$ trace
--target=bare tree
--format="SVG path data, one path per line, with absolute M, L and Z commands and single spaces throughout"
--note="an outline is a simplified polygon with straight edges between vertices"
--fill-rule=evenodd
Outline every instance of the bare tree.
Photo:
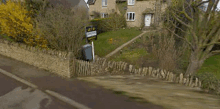
M 191 49 L 191 53 L 189 63 L 187 70 L 185 74 L 187 75 L 190 74 L 194 74 L 196 73 L 198 69 L 200 69 L 205 60 L 211 56 L 216 54 L 220 52 L 219 50 L 212 51 L 212 49 L 215 44 L 219 44 L 218 39 L 219 41 L 220 35 L 220 16 L 219 12 L 216 12 L 217 6 L 219 2 L 219 0 L 209 0 L 205 1 L 201 0 L 174 0 L 171 4 L 167 9 L 167 15 L 166 13 L 165 22 L 166 20 L 168 25 L 167 25 L 166 29 L 170 31 L 172 33 L 179 38 L 183 40 L 188 44 L 190 49 Z M 202 8 L 206 2 L 207 3 L 208 3 L 207 9 Z
M 50 48 L 59 50 L 64 51 L 73 52 L 74 56 L 77 56 L 82 45 L 82 39 L 85 35 L 85 27 L 88 23 L 87 14 L 86 9 L 83 7 L 78 7 L 73 9 L 64 7 L 63 5 L 58 5 L 57 7 L 51 8 L 47 10 L 44 16 L 40 15 L 38 15 L 37 20 L 37 27 L 36 31 L 39 35 L 48 40 L 48 45 Z

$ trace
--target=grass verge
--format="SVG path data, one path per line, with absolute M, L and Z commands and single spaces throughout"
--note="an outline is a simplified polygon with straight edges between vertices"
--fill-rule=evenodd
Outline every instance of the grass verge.
M 220 55 L 217 55 L 213 56 L 209 58 L 206 60 L 205 61 L 201 68 L 198 72 L 199 74 L 204 72 L 208 72 L 213 73 L 219 80 L 220 78 Z
M 137 68 L 139 67 L 148 66 L 156 67 L 157 65 L 156 66 L 156 61 L 154 56 L 148 52 L 147 47 L 147 38 L 149 33 L 144 34 L 142 37 L 139 38 L 129 45 L 123 48 L 122 50 L 111 57 L 108 59 L 115 61 L 123 61 L 133 65 Z
M 95 41 L 94 42 L 95 54 L 101 57 L 102 57 L 108 54 L 114 50 L 118 47 L 135 37 L 139 35 L 140 33 L 141 35 L 141 31 L 136 28 L 127 28 L 125 29 L 120 29 L 116 31 L 111 31 L 99 34 L 98 35 L 98 39 Z

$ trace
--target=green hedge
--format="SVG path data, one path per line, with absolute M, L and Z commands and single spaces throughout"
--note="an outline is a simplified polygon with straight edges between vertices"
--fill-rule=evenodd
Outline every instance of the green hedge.
M 109 18 L 106 18 L 94 19 L 90 21 L 91 23 L 91 25 L 96 26 L 97 26 L 98 32 L 98 33 L 110 31 L 119 29 L 125 27 L 126 27 L 126 20 L 124 16 L 120 15 L 117 14 L 117 13 L 113 13 L 109 15 Z

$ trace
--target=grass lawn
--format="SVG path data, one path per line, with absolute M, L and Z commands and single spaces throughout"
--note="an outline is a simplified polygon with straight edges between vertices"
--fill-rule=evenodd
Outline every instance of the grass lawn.
M 202 67 L 198 72 L 198 73 L 209 72 L 214 74 L 214 76 L 215 74 L 217 78 L 220 79 L 220 55 L 217 55 L 213 56 L 207 59 L 204 63 Z
M 125 28 L 127 29 L 122 29 L 115 31 L 111 31 L 99 34 L 98 35 L 98 39 L 95 41 L 94 42 L 95 54 L 101 57 L 105 56 L 106 55 L 114 50 L 118 47 L 135 37 L 140 34 L 141 34 L 141 31 L 140 31 L 135 28 L 129 28 L 131 29 Z M 111 38 L 112 40 L 112 41 L 110 40 Z
M 110 60 L 117 61 L 123 61 L 128 63 L 131 64 L 135 65 L 136 67 L 140 67 L 145 66 L 145 67 L 149 66 L 157 68 L 155 67 L 159 67 L 158 66 L 154 58 L 155 58 L 152 54 L 148 53 L 146 49 L 146 45 L 143 45 L 143 40 L 144 39 L 140 38 L 136 40 L 135 43 L 133 43 L 122 49 L 122 52 L 117 53 L 111 57 L 110 56 Z M 205 61 L 202 67 L 198 72 L 198 73 L 207 72 L 213 73 L 219 80 L 220 78 L 220 55 L 216 55 L 209 58 Z M 186 70 L 188 64 L 187 63 L 187 59 L 186 61 L 185 57 L 183 61 L 186 63 L 182 63 L 184 67 L 182 67 L 181 66 L 180 71 L 183 72 Z
M 133 65 L 137 68 L 145 66 L 151 66 L 151 65 L 155 67 L 155 62 L 154 58 L 151 54 L 147 52 L 146 45 L 144 44 L 143 37 L 142 37 L 140 38 L 139 38 L 135 41 L 129 45 L 123 48 L 122 50 L 111 57 L 108 59 L 115 61 L 123 61 Z M 144 36 L 146 37 L 145 34 Z

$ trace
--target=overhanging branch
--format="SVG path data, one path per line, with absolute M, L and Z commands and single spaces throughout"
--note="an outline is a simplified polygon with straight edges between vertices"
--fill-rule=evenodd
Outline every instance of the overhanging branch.
M 211 52 L 210 53 L 207 58 L 212 56 L 220 54 L 220 50 L 216 50 Z
M 216 44 L 220 44 L 220 42 L 213 42 L 215 43 L 211 43 L 203 45 L 202 47 L 204 47 Z
M 185 33 L 187 32 L 185 31 L 181 28 L 180 28 L 174 24 L 171 20 L 169 20 L 170 24 L 173 24 L 171 25 L 178 29 Z
M 190 17 L 186 12 L 184 4 L 183 3 L 182 9 L 183 7 L 183 11 L 182 12 L 187 19 L 191 21 L 193 21 L 192 17 L 191 19 Z
M 172 15 L 174 18 L 176 20 L 188 28 L 191 29 L 191 26 L 185 23 L 180 19 L 177 17 L 176 18 L 176 14 L 173 12 L 172 11 Z
M 190 47 L 194 50 L 193 46 L 192 45 L 188 40 L 178 35 L 168 28 L 166 28 L 166 29 L 179 38 L 187 42 L 187 45 L 188 43 Z
M 205 3 L 208 3 L 210 1 L 203 1 L 199 3 L 195 6 L 197 7 Z

